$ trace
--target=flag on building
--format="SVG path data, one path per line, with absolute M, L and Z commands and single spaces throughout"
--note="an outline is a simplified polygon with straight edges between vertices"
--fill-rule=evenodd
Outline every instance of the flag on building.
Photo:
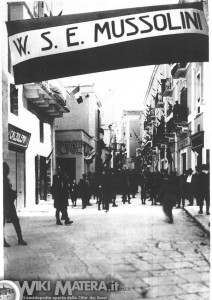
M 84 159 L 88 162 L 92 162 L 92 161 L 96 155 L 96 151 L 94 150 L 92 150 L 89 154 L 84 157 Z
M 83 102 L 82 94 L 81 93 L 80 86 L 77 86 L 72 92 L 74 95 L 78 103 L 79 104 Z

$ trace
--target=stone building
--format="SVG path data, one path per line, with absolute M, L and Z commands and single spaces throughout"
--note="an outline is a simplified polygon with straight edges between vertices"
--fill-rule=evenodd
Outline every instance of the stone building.
M 209 98 L 207 81 L 208 63 L 185 63 L 177 63 L 169 65 L 165 65 L 155 66 L 145 98 L 146 110 L 142 112 L 141 122 L 142 126 L 141 136 L 143 140 L 143 145 L 142 150 L 145 156 L 149 156 L 151 165 L 153 170 L 164 168 L 169 168 L 169 170 L 177 170 L 179 175 L 189 168 L 195 170 L 195 166 L 205 164 L 209 164 L 210 158 L 210 145 L 208 121 L 209 121 Z M 147 146 L 146 135 L 150 140 Z
M 124 166 L 128 169 L 134 169 L 134 159 L 136 155 L 136 147 L 137 149 L 139 145 L 138 142 L 138 137 L 140 132 L 139 129 L 139 117 L 142 111 L 138 110 L 124 110 L 122 114 L 122 117 L 120 123 L 120 143 L 125 145 L 126 153 L 126 166 Z
M 69 96 L 58 81 L 49 81 L 19 85 L 14 85 L 14 80 L 13 71 L 10 58 L 11 56 L 8 46 L 8 37 L 5 22 L 2 26 L 2 110 L 2 127 L 3 161 L 7 162 L 10 168 L 10 172 L 9 176 L 13 189 L 17 191 L 17 198 L 15 201 L 17 208 L 38 204 L 40 199 L 46 200 L 48 197 L 51 181 L 52 174 L 54 170 L 54 120 L 66 113 L 70 111 L 65 102 Z M 44 12 L 43 8 L 36 10 L 33 5 L 28 6 L 25 2 L 12 2 L 6 3 L 4 0 L 2 4 L 2 16 L 4 21 L 20 20 L 43 16 Z
M 73 92 L 76 87 L 72 86 L 67 87 L 70 97 L 67 103 L 70 108 L 70 113 L 65 115 L 61 119 L 57 119 L 55 123 L 56 143 L 56 160 L 57 164 L 60 164 L 70 178 L 74 179 L 78 182 L 84 173 L 91 172 L 95 172 L 95 164 L 97 152 L 97 142 L 100 137 L 100 131 L 101 117 L 100 115 L 101 105 L 96 96 L 94 89 L 94 85 L 81 85 L 80 88 L 81 96 L 81 100 L 77 102 L 77 98 Z

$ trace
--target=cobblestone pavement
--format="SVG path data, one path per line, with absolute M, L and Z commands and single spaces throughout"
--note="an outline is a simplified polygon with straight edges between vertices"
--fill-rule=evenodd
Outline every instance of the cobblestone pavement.
M 76 208 L 68 207 L 69 215 L 74 222 L 71 226 L 55 226 L 54 210 L 51 201 L 42 206 L 36 206 L 36 211 L 24 210 L 19 213 L 24 239 L 28 242 L 28 246 L 18 246 L 17 241 L 12 224 L 6 224 L 5 233 L 12 248 L 5 248 L 5 279 L 18 280 L 63 280 L 85 279 L 89 280 L 104 279 L 107 275 L 111 275 L 113 279 L 120 280 L 123 291 L 107 294 L 107 299 L 114 300 L 154 299 L 161 300 L 191 300 L 210 299 L 209 292 L 210 282 L 209 273 L 210 269 L 209 262 L 210 250 L 208 237 L 186 213 L 180 209 L 173 209 L 174 224 L 167 224 L 161 206 L 151 206 L 149 201 L 146 206 L 141 204 L 137 193 L 137 198 L 131 200 L 132 204 L 122 204 L 120 197 L 117 201 L 118 207 L 111 207 L 109 212 L 98 211 L 94 200 L 93 205 L 82 211 L 80 199 Z

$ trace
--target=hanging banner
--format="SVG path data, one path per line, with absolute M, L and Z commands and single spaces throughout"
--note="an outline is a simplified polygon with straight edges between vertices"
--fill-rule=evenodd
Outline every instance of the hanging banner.
M 7 22 L 10 48 L 15 80 L 15 84 L 20 84 L 90 73 L 138 66 L 179 62 L 208 61 L 208 25 L 202 7 L 202 3 L 184 3 L 186 4 L 169 5 L 146 7 L 72 15 Z

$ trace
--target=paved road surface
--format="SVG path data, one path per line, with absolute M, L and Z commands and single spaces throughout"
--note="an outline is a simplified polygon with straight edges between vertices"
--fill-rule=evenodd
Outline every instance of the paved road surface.
M 94 199 L 91 203 L 95 204 L 82 211 L 80 199 L 76 208 L 69 207 L 69 217 L 75 222 L 70 226 L 55 226 L 54 208 L 49 202 L 41 206 L 36 206 L 36 211 L 25 210 L 19 213 L 24 239 L 28 242 L 28 246 L 18 246 L 17 241 L 12 224 L 6 224 L 6 230 L 7 241 L 11 244 L 11 248 L 5 248 L 5 279 L 18 280 L 61 280 L 88 279 L 86 280 L 104 279 L 107 275 L 111 275 L 113 279 L 119 280 L 124 291 L 107 294 L 107 299 L 128 300 L 141 299 L 192 300 L 209 299 L 209 239 L 201 229 L 180 209 L 174 209 L 174 224 L 167 224 L 161 206 L 151 206 L 149 201 L 146 206 L 142 206 L 137 193 L 137 199 L 132 199 L 132 204 L 122 204 L 120 197 L 117 201 L 118 208 L 111 207 L 109 212 L 98 211 Z

